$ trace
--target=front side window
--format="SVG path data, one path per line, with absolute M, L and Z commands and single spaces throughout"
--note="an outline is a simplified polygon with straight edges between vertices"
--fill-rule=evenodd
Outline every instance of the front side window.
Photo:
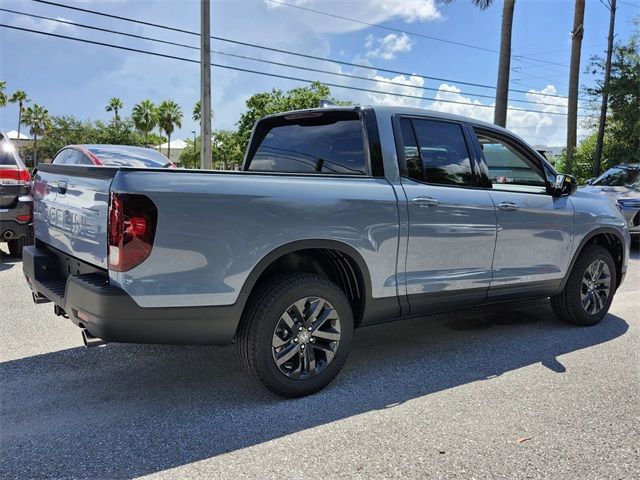
M 275 125 L 267 131 L 250 161 L 247 170 L 252 171 L 297 173 L 356 174 L 366 174 L 366 155 L 362 122 L 354 112 L 350 115 L 340 118 L 320 116 L 313 118 L 303 118 Z
M 430 120 L 404 118 L 400 122 L 408 177 L 421 182 L 445 185 L 473 185 L 475 180 L 472 170 L 468 151 L 461 126 L 457 124 Z
M 547 193 L 545 177 L 539 170 L 532 161 L 511 144 L 481 132 L 476 132 L 490 175 L 493 189 L 499 190 L 516 191 L 528 193 Z

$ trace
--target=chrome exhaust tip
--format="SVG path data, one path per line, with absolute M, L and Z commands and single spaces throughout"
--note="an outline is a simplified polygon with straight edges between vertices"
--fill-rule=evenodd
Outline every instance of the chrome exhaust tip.
M 11 230 L 7 230 L 3 233 L 3 237 L 5 240 L 9 240 L 13 238 L 14 236 L 14 232 Z
M 100 338 L 93 336 L 87 329 L 83 328 L 82 331 L 82 337 L 85 347 L 90 348 L 96 347 L 103 346 L 107 344 L 107 342 Z

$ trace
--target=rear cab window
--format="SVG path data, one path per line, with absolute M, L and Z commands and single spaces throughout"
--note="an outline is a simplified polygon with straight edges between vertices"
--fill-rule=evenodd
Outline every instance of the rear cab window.
M 355 175 L 366 175 L 368 171 L 368 158 L 365 142 L 364 126 L 358 112 L 345 110 L 324 112 L 310 111 L 269 118 L 262 121 L 257 126 L 252 146 L 250 147 L 244 169 L 249 171 L 268 172 Z

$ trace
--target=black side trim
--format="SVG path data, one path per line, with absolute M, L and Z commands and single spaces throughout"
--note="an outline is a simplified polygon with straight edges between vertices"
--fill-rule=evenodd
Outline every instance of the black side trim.
M 417 315 L 428 314 L 455 309 L 482 303 L 485 299 L 487 294 L 487 287 L 476 288 L 453 291 L 423 293 L 406 295 L 410 308 L 409 315 Z
M 360 110 L 366 128 L 369 147 L 371 174 L 374 177 L 384 177 L 384 168 L 380 137 L 378 127 L 377 121 L 374 109 L 370 107 L 365 107 Z
M 522 283 L 500 285 L 489 287 L 486 303 L 506 302 L 516 300 L 550 296 L 554 294 L 564 279 L 554 279 L 552 280 L 546 280 Z

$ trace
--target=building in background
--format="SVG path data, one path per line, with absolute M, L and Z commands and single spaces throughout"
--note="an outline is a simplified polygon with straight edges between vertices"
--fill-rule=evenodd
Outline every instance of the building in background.
M 180 163 L 180 157 L 183 151 L 187 147 L 187 143 L 183 140 L 179 139 L 175 139 L 168 143 L 164 143 L 155 148 L 161 153 L 169 158 L 173 163 L 178 164 Z M 170 157 L 169 154 L 169 144 L 170 146 Z

